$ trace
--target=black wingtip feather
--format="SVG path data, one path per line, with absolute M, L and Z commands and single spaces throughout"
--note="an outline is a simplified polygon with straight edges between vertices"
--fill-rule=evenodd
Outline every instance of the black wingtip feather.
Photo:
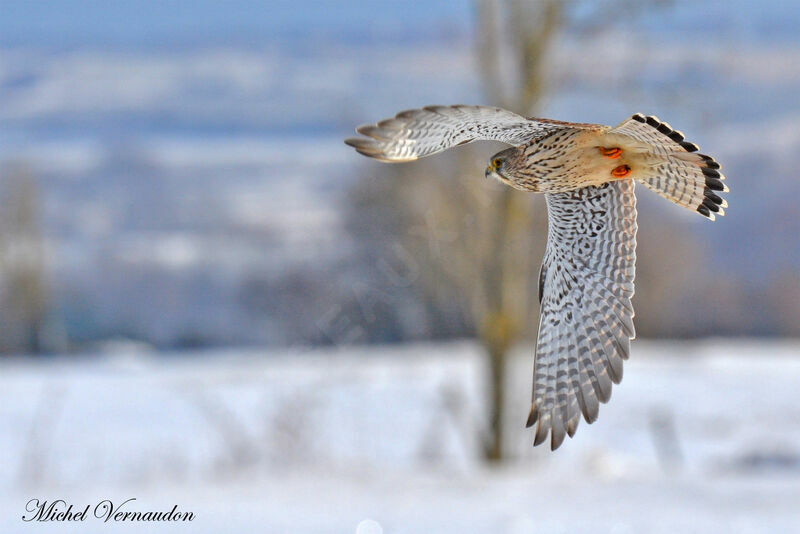
M 633 119 L 649 125 L 679 144 L 682 148 L 688 152 L 696 152 L 700 149 L 696 144 L 685 141 L 683 133 L 672 129 L 668 123 L 660 121 L 656 116 L 644 116 L 637 113 L 631 117 Z M 708 158 L 706 161 L 706 166 L 712 169 L 719 168 L 719 164 L 711 158 L 703 155 L 703 159 Z
M 705 206 L 710 210 L 716 213 L 720 212 L 720 206 L 709 198 L 705 196 L 701 205 Z
M 679 144 L 688 152 L 695 152 L 699 150 L 699 148 L 696 144 L 689 142 L 684 141 Z
M 706 186 L 711 189 L 715 191 L 724 191 L 725 187 L 721 180 L 714 178 L 707 178 L 705 182 Z
M 708 207 L 704 204 L 702 204 L 698 206 L 697 210 L 698 212 L 706 217 L 710 218 L 710 211 Z
M 546 440 L 547 436 L 547 432 L 537 433 L 539 432 L 537 432 L 534 438 L 533 446 L 537 446 L 541 444 Z
M 526 428 L 529 428 L 535 424 L 538 419 L 538 412 L 535 406 L 535 405 L 532 404 L 530 410 L 528 418 L 526 422 Z
M 352 137 L 344 140 L 345 144 L 354 148 L 358 150 L 368 150 L 373 149 L 376 153 L 380 151 L 374 147 L 374 140 L 361 137 Z
M 704 196 L 716 204 L 721 205 L 722 205 L 723 201 L 723 199 L 712 191 L 708 186 L 704 190 Z
M 672 129 L 665 123 L 661 123 L 657 128 L 658 131 L 668 136 L 671 132 L 672 134 Z
M 669 135 L 670 138 L 674 141 L 678 143 L 682 142 L 685 138 L 681 131 L 673 130 Z
M 720 169 L 720 164 L 717 162 L 710 156 L 703 154 L 698 154 L 698 156 L 702 158 L 704 162 L 706 167 L 712 169 Z

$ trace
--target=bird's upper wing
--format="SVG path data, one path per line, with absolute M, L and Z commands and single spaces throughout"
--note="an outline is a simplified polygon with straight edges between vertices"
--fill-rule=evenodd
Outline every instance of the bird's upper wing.
M 589 424 L 598 417 L 598 402 L 607 402 L 610 397 L 612 383 L 619 383 L 622 377 L 622 361 L 628 358 L 630 341 L 634 336 L 632 298 L 634 292 L 635 254 L 637 223 L 633 180 L 623 180 L 546 196 L 549 224 L 547 246 L 540 276 L 541 313 L 534 367 L 533 399 L 528 427 L 537 422 L 534 445 L 542 444 L 550 430 L 552 450 L 560 446 L 566 433 L 572 436 L 576 430 L 582 413 Z
M 361 125 L 356 130 L 365 137 L 348 138 L 344 141 L 364 155 L 388 162 L 403 162 L 434 154 L 455 146 L 478 140 L 494 140 L 513 145 L 520 145 L 548 132 L 565 128 L 597 128 L 597 125 L 564 122 L 545 119 L 529 119 L 515 113 L 496 107 L 456 105 L 452 106 L 432 106 L 400 112 L 393 118 L 383 120 L 374 125 Z

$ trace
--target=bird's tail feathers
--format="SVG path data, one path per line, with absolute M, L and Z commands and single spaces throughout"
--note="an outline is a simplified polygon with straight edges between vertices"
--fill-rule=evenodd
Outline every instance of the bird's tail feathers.
M 727 202 L 717 193 L 729 191 L 724 183 L 725 177 L 720 171 L 720 165 L 712 157 L 699 153 L 697 145 L 684 140 L 683 134 L 655 117 L 636 114 L 611 130 L 609 134 L 620 134 L 635 140 L 634 152 L 638 153 L 633 178 L 663 197 L 679 205 L 695 211 L 713 221 L 716 215 L 724 215 Z

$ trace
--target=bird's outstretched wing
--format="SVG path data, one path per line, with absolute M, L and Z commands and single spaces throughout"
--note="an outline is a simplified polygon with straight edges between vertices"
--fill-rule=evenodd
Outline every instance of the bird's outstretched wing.
M 457 105 L 453 106 L 432 106 L 400 112 L 393 118 L 383 120 L 374 125 L 361 125 L 355 130 L 364 137 L 347 138 L 345 142 L 364 155 L 387 162 L 405 162 L 434 154 L 455 146 L 478 140 L 494 140 L 513 145 L 519 145 L 552 131 L 567 128 L 596 128 L 600 125 L 573 123 L 540 119 L 530 119 L 498 107 Z
M 589 424 L 597 419 L 599 403 L 610 399 L 612 383 L 619 383 L 622 377 L 622 363 L 629 355 L 630 340 L 634 337 L 632 298 L 634 291 L 636 230 L 636 203 L 633 180 L 623 180 L 546 196 L 549 223 L 547 247 L 540 275 L 541 314 L 534 366 L 534 381 L 532 405 L 527 427 L 537 423 L 534 445 L 542 444 L 550 431 L 552 450 L 563 442 L 565 434 L 574 435 L 582 413 Z

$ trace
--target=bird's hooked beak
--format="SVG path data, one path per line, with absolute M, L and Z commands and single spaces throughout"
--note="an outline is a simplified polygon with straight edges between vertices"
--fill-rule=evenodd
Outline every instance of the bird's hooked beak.
M 496 160 L 492 160 L 485 170 L 485 178 L 489 178 L 489 177 L 494 175 L 497 173 L 498 167 L 495 163 Z

